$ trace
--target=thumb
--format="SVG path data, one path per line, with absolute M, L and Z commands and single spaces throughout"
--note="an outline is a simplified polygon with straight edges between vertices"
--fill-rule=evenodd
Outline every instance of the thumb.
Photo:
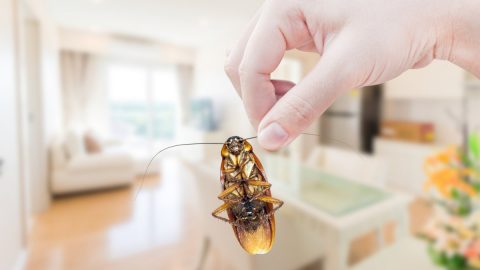
M 339 36 L 325 52 L 321 59 L 310 73 L 298 84 L 289 91 L 272 107 L 259 124 L 258 136 L 258 140 L 261 146 L 268 150 L 276 150 L 288 144 L 294 139 L 328 108 L 337 97 L 346 90 L 354 87 L 357 80 L 355 78 L 359 70 L 355 68 L 355 55 L 352 43 Z

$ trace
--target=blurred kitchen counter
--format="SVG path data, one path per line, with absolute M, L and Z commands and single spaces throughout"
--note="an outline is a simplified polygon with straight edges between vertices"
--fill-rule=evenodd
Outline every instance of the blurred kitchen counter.
M 431 144 L 418 143 L 398 140 L 388 139 L 377 137 L 374 142 L 374 154 L 375 156 L 383 159 L 387 164 L 386 185 L 390 188 L 408 193 L 412 195 L 424 196 L 423 187 L 426 177 L 426 176 L 423 170 L 423 165 L 426 158 L 434 154 L 447 146 Z

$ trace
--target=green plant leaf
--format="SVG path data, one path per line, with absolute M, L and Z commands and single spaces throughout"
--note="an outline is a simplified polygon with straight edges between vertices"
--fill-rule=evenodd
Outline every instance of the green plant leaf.
M 454 187 L 451 191 L 451 195 L 453 199 L 458 200 L 460 199 L 461 195 L 459 191 L 455 188 Z
M 476 133 L 474 133 L 469 136 L 469 149 L 473 157 L 476 159 L 480 158 L 480 134 Z
M 457 254 L 454 255 L 448 259 L 447 268 L 453 270 L 465 270 L 466 265 L 466 261 L 464 257 Z
M 478 192 L 476 193 L 480 192 L 480 183 L 478 182 L 473 182 L 472 185 L 475 190 L 476 191 Z
M 446 266 L 448 262 L 448 258 L 445 253 L 435 250 L 432 245 L 429 245 L 428 248 L 428 252 L 435 264 L 442 266 Z

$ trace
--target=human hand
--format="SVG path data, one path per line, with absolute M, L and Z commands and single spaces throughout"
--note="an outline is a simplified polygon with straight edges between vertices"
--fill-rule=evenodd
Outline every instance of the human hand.
M 479 73 L 480 65 L 473 63 L 472 59 L 480 59 L 479 49 L 468 50 L 480 45 L 480 20 L 476 19 L 480 13 L 480 6 L 477 1 L 467 0 L 391 0 L 267 0 L 251 22 L 246 32 L 230 53 L 226 63 L 225 69 L 238 93 L 242 97 L 246 111 L 252 124 L 258 129 L 258 140 L 263 147 L 270 150 L 275 150 L 289 143 L 328 107 L 334 99 L 348 89 L 382 83 L 395 77 L 408 69 L 422 67 L 430 63 L 434 58 L 448 60 Z M 286 50 L 295 49 L 319 53 L 322 57 L 312 71 L 300 82 L 296 85 L 290 82 L 270 80 L 270 75 L 276 68 L 282 59 Z M 472 26 L 469 32 L 465 30 L 466 25 Z M 473 33 L 476 38 L 465 38 Z

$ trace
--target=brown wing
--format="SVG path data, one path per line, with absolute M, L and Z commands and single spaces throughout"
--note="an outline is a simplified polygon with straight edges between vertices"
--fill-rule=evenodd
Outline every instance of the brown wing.
M 264 254 L 268 253 L 271 249 L 274 241 L 274 233 L 275 235 L 274 226 L 274 222 L 271 220 L 267 220 L 259 225 L 255 230 L 248 230 L 244 227 L 239 226 L 234 228 L 235 234 L 239 242 L 244 250 L 251 254 Z
M 256 155 L 251 150 L 250 155 L 252 160 L 254 160 L 255 165 L 260 173 L 264 181 L 268 182 L 264 168 L 262 164 Z M 271 191 L 269 190 L 268 189 L 265 193 L 266 195 L 271 196 Z
M 222 148 L 221 153 L 222 159 L 220 167 L 220 179 L 222 191 L 225 190 L 226 174 L 225 170 L 225 166 L 226 158 L 228 158 L 228 151 L 225 144 L 224 144 Z M 226 210 L 228 218 L 230 221 L 235 222 L 236 220 L 235 216 L 233 214 L 231 209 L 230 208 Z M 237 238 L 238 239 L 236 228 L 236 227 L 232 225 L 232 227 L 234 231 Z
M 263 180 L 268 182 L 264 168 L 258 157 L 254 154 L 252 149 L 250 153 L 250 154 L 255 162 L 255 164 L 257 167 L 262 176 Z M 274 215 L 270 215 L 269 222 L 271 226 L 271 239 L 272 239 L 271 243 L 273 246 L 273 244 L 275 237 L 275 220 Z M 272 212 L 274 207 L 272 203 L 267 203 L 267 209 L 268 207 L 267 213 L 271 213 Z M 265 195 L 272 197 L 270 189 L 265 192 Z

